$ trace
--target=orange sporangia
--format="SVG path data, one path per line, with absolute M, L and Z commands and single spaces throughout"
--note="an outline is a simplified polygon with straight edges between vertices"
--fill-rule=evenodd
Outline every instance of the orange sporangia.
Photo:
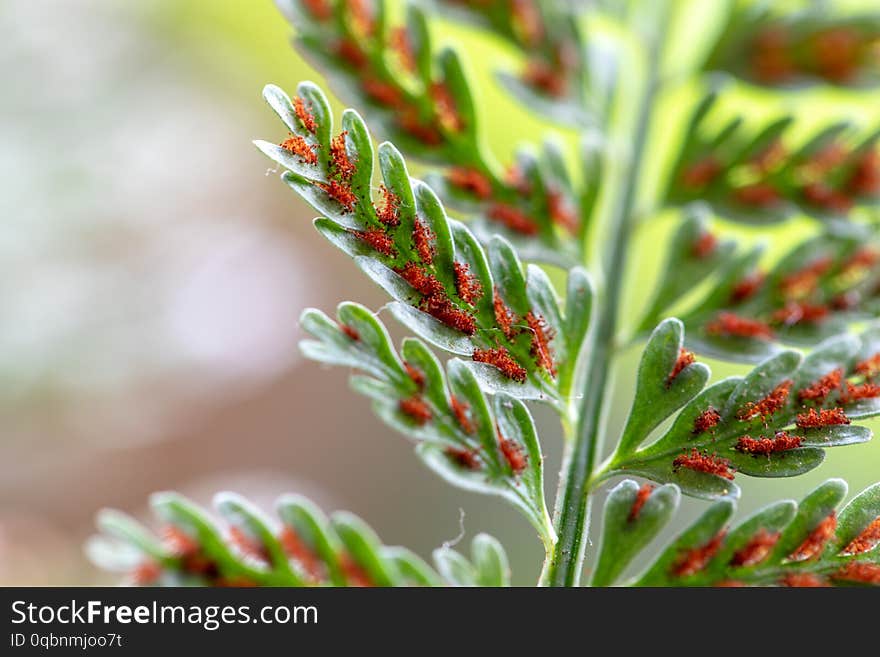
M 757 271 L 738 281 L 732 289 L 730 299 L 732 303 L 740 303 L 752 297 L 761 287 L 765 280 L 766 276 L 763 272 Z
M 715 235 L 707 231 L 703 231 L 697 238 L 691 246 L 691 255 L 696 258 L 700 259 L 704 259 L 712 255 L 715 251 L 717 247 L 718 241 Z
M 192 555 L 198 552 L 200 548 L 196 540 L 191 537 L 180 529 L 172 525 L 164 526 L 160 533 L 164 546 L 173 555 L 177 557 L 184 557 Z
M 472 355 L 474 361 L 488 364 L 496 368 L 505 376 L 510 379 L 520 383 L 525 383 L 527 376 L 527 370 L 520 365 L 504 347 L 488 349 L 475 349 Z
M 844 266 L 844 271 L 848 272 L 853 270 L 868 269 L 877 264 L 880 259 L 880 251 L 872 247 L 862 247 L 855 251 L 847 260 Z
M 852 207 L 853 203 L 852 199 L 839 192 L 827 184 L 819 182 L 814 182 L 807 185 L 803 188 L 803 195 L 806 201 L 810 204 L 825 210 L 840 213 L 847 213 Z
M 473 422 L 468 416 L 468 412 L 470 408 L 469 404 L 458 399 L 455 395 L 450 395 L 450 407 L 459 425 L 463 432 L 470 435 L 474 433 L 476 429 Z
M 678 456 L 673 460 L 673 469 L 677 471 L 681 467 L 692 470 L 722 477 L 729 480 L 733 480 L 735 476 L 734 471 L 729 460 L 717 456 L 706 453 L 700 453 L 696 448 L 692 448 L 690 453 L 685 453 Z
M 798 391 L 797 397 L 800 402 L 811 401 L 822 404 L 831 393 L 841 387 L 844 372 L 842 368 L 839 368 L 821 377 L 808 386 Z
M 865 377 L 867 379 L 872 379 L 880 374 L 880 352 L 878 352 L 869 357 L 868 358 L 857 363 L 854 368 L 855 373 Z
M 859 583 L 873 585 L 880 585 L 880 564 L 860 562 L 851 562 L 831 576 L 836 580 L 842 580 Z
M 810 533 L 804 541 L 794 550 L 790 556 L 791 559 L 800 561 L 812 559 L 819 556 L 828 541 L 834 536 L 837 526 L 837 522 L 836 513 L 832 511 L 829 515 L 822 519 Z
M 569 81 L 567 75 L 557 67 L 541 58 L 535 57 L 528 61 L 522 75 L 523 82 L 551 97 L 560 98 L 565 96 L 568 92 Z
M 828 306 L 802 302 L 788 301 L 784 307 L 774 311 L 771 317 L 772 321 L 787 326 L 805 323 L 818 323 L 827 318 L 830 313 Z
M 462 118 L 458 113 L 453 96 L 447 85 L 441 82 L 438 82 L 431 85 L 431 94 L 435 104 L 439 122 L 444 128 L 453 132 L 459 132 L 464 126 Z
M 574 211 L 570 207 L 565 198 L 561 193 L 555 190 L 549 190 L 547 196 L 548 212 L 552 221 L 572 233 L 576 231 L 578 227 L 578 221 Z
M 417 140 L 428 146 L 440 146 L 444 141 L 443 135 L 432 125 L 425 123 L 420 117 L 417 111 L 412 107 L 401 113 L 397 116 L 397 122 L 401 129 Z
M 511 163 L 506 167 L 504 177 L 506 184 L 516 190 L 521 196 L 528 197 L 532 192 L 532 185 L 528 178 L 524 175 L 520 166 L 516 163 Z
M 381 206 L 374 206 L 378 220 L 386 226 L 398 226 L 400 223 L 400 216 L 399 211 L 401 202 L 398 196 L 384 185 L 380 185 L 380 191 L 383 201 Z
M 628 521 L 631 522 L 635 521 L 651 494 L 655 487 L 655 486 L 649 483 L 644 483 L 638 490 L 634 501 L 630 509 L 628 516 Z
M 822 578 L 811 573 L 789 573 L 779 580 L 779 586 L 801 588 L 807 588 L 824 587 L 828 586 L 827 582 Z
M 396 257 L 397 253 L 395 247 L 393 238 L 380 229 L 370 229 L 363 231 L 349 231 L 365 242 L 372 248 L 379 253 L 390 258 Z
M 330 147 L 330 155 L 331 163 L 334 173 L 344 180 L 349 181 L 356 171 L 356 167 L 347 154 L 346 141 L 347 131 L 343 131 L 331 140 Z
M 404 26 L 400 26 L 393 29 L 390 34 L 390 45 L 392 49 L 398 56 L 406 69 L 411 72 L 417 71 L 417 63 L 415 53 L 407 30 Z
M 704 545 L 688 550 L 681 555 L 674 565 L 672 570 L 673 574 L 679 577 L 691 576 L 703 570 L 722 546 L 727 532 L 722 530 L 714 536 Z
M 338 323 L 340 330 L 349 338 L 354 341 L 360 341 L 360 335 L 358 331 L 352 327 L 347 324 L 343 323 Z
M 708 156 L 686 168 L 682 174 L 682 182 L 685 187 L 693 189 L 701 188 L 712 182 L 719 174 L 723 168 L 720 162 L 713 156 Z
M 467 167 L 451 167 L 445 176 L 449 184 L 461 190 L 466 191 L 483 200 L 490 198 L 492 195 L 492 186 L 490 180 L 483 174 L 475 169 Z
M 790 78 L 795 72 L 793 62 L 789 54 L 790 40 L 788 30 L 781 27 L 774 26 L 758 33 L 751 44 L 751 64 L 752 74 L 759 80 L 768 84 L 778 84 Z
M 717 336 L 751 338 L 761 340 L 770 340 L 775 336 L 771 327 L 763 321 L 746 318 L 729 312 L 721 312 L 715 319 L 705 325 L 706 334 Z
M 494 314 L 496 323 L 507 339 L 512 339 L 515 333 L 514 325 L 516 318 L 512 312 L 504 302 L 500 295 L 498 288 L 494 288 L 493 302 Z
M 333 16 L 332 8 L 328 0 L 303 0 L 304 4 L 312 16 L 318 20 L 327 20 Z
M 348 64 L 356 69 L 362 69 L 368 62 L 367 56 L 356 42 L 348 38 L 343 38 L 337 45 L 337 55 Z
M 770 532 L 762 528 L 751 538 L 745 546 L 735 553 L 731 560 L 731 565 L 741 567 L 747 567 L 756 565 L 762 562 L 766 558 L 781 536 L 780 532 Z
M 532 236 L 538 234 L 539 228 L 528 215 L 513 206 L 503 203 L 495 203 L 488 209 L 487 214 L 488 218 L 503 225 L 512 231 L 528 236 Z
M 416 218 L 414 222 L 413 233 L 412 231 L 413 246 L 422 262 L 426 264 L 432 264 L 435 253 L 434 240 L 437 238 L 424 222 Z
M 340 556 L 339 563 L 348 586 L 355 587 L 373 587 L 374 585 L 369 575 L 364 568 L 357 564 L 349 554 L 345 553 Z
M 511 16 L 522 39 L 525 45 L 533 47 L 539 44 L 544 39 L 545 31 L 542 16 L 535 0 L 511 0 L 509 7 Z
M 155 583 L 161 575 L 162 571 L 161 567 L 154 561 L 150 560 L 146 560 L 139 563 L 129 575 L 133 585 L 138 586 L 147 586 Z
M 880 397 L 880 385 L 866 382 L 862 384 L 856 385 L 847 382 L 846 387 L 841 394 L 841 402 L 845 404 L 864 399 L 872 399 Z
M 749 586 L 742 581 L 730 579 L 726 579 L 717 582 L 712 585 L 713 587 L 720 588 L 739 588 Z
M 230 542 L 238 548 L 243 554 L 263 560 L 268 559 L 268 553 L 264 546 L 259 543 L 239 527 L 231 526 L 229 532 Z
M 408 362 L 404 360 L 404 367 L 407 375 L 419 389 L 424 388 L 425 382 L 425 376 L 423 372 Z
M 287 556 L 295 560 L 313 583 L 320 582 L 324 576 L 324 569 L 323 565 L 317 556 L 292 528 L 288 526 L 284 526 L 280 535 L 279 540 Z
M 841 143 L 837 141 L 832 141 L 824 146 L 810 157 L 806 165 L 813 177 L 818 178 L 845 162 L 849 156 L 849 149 Z
M 399 410 L 413 420 L 418 425 L 423 425 L 432 419 L 433 415 L 427 403 L 417 394 L 412 397 L 400 400 L 398 406 Z
M 378 104 L 388 108 L 398 108 L 403 102 L 403 96 L 399 88 L 393 84 L 386 82 L 374 77 L 366 76 L 361 81 L 361 89 L 371 100 Z
M 751 163 L 760 171 L 765 173 L 784 160 L 786 156 L 786 149 L 781 140 L 776 138 L 752 158 Z
M 302 163 L 313 165 L 318 165 L 318 157 L 313 147 L 309 145 L 303 137 L 291 133 L 289 137 L 278 145 L 282 148 L 293 154 L 297 155 Z
M 867 196 L 875 195 L 880 193 L 880 152 L 873 148 L 866 152 L 858 159 L 855 170 L 852 175 L 848 183 L 849 190 L 856 195 Z
M 824 274 L 833 266 L 834 262 L 831 257 L 820 257 L 804 267 L 785 276 L 780 283 L 780 291 L 787 297 L 800 297 L 805 296 L 814 291 L 821 276 Z
M 553 339 L 555 332 L 548 326 L 544 317 L 529 311 L 524 318 L 531 332 L 531 344 L 530 353 L 534 357 L 538 367 L 548 372 L 551 376 L 555 377 L 557 372 L 551 349 L 549 343 Z
M 721 415 L 714 407 L 710 406 L 695 418 L 692 434 L 696 435 L 704 433 L 714 428 L 721 421 Z
M 740 203 L 744 205 L 761 208 L 768 208 L 777 205 L 781 198 L 779 192 L 772 184 L 765 182 L 757 182 L 734 189 L 734 198 Z
M 442 283 L 434 276 L 418 265 L 412 262 L 408 262 L 403 268 L 395 269 L 396 273 L 406 280 L 416 291 L 426 296 L 435 296 L 433 295 L 445 296 L 445 289 Z
M 480 283 L 473 274 L 470 273 L 468 264 L 464 264 L 456 261 L 453 264 L 455 284 L 457 293 L 460 299 L 466 303 L 472 306 L 482 297 L 483 291 Z
M 309 132 L 314 134 L 317 129 L 317 124 L 313 114 L 311 112 L 306 106 L 306 104 L 303 98 L 297 96 L 293 99 L 294 111 L 303 128 Z
M 848 27 L 834 27 L 817 32 L 811 39 L 811 57 L 818 72 L 824 77 L 839 83 L 843 83 L 851 79 L 858 69 L 861 57 L 862 47 L 862 39 L 857 31 Z
M 345 211 L 350 212 L 355 209 L 358 200 L 350 186 L 332 178 L 329 182 L 325 183 L 318 181 L 312 183 L 324 191 L 329 196 L 343 207 Z
M 793 436 L 784 431 L 778 431 L 773 439 L 764 437 L 754 438 L 747 436 L 743 436 L 739 438 L 735 446 L 736 450 L 747 454 L 756 455 L 767 455 L 782 452 L 800 447 L 804 438 L 797 436 Z
M 677 376 L 686 368 L 696 362 L 696 358 L 694 353 L 680 347 L 678 356 L 674 364 L 672 369 L 667 377 L 666 382 L 667 387 L 669 387 Z
M 528 457 L 523 451 L 522 446 L 517 442 L 511 439 L 506 438 L 497 430 L 498 445 L 503 457 L 514 474 L 519 474 L 524 471 L 527 466 L 528 461 Z
M 447 456 L 457 465 L 462 468 L 469 470 L 479 470 L 481 467 L 481 462 L 474 449 L 465 449 L 453 447 L 447 447 L 444 451 Z
M 848 555 L 865 553 L 877 546 L 880 541 L 880 516 L 878 516 L 854 539 L 844 548 L 843 553 Z
M 462 332 L 468 335 L 474 335 L 477 329 L 476 321 L 473 315 L 464 310 L 455 307 L 445 295 L 433 295 L 424 298 L 419 306 L 422 310 L 449 327 Z
M 375 24 L 366 0 L 346 0 L 346 5 L 354 24 L 361 34 L 368 36 L 374 32 Z
M 834 425 L 847 425 L 851 423 L 849 419 L 842 408 L 824 409 L 818 410 L 811 408 L 805 413 L 798 414 L 796 418 L 796 426 L 800 428 L 816 428 Z
M 766 423 L 769 417 L 775 413 L 785 405 L 788 400 L 793 383 L 789 378 L 780 383 L 769 393 L 763 398 L 755 402 L 747 402 L 738 412 L 737 417 L 741 420 L 750 420 L 759 417 Z

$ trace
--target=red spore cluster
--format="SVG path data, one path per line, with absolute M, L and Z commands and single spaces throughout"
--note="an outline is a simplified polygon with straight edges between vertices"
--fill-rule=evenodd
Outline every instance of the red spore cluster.
M 800 428 L 817 428 L 834 425 L 847 425 L 851 423 L 850 419 L 846 415 L 842 408 L 824 409 L 819 410 L 811 408 L 805 413 L 798 414 L 796 418 L 796 426 Z
M 525 383 L 527 376 L 527 370 L 520 365 L 504 347 L 488 349 L 475 349 L 472 356 L 474 361 L 488 364 L 496 368 L 505 376 L 510 379 L 520 383 Z
M 721 312 L 715 319 L 706 324 L 705 329 L 708 335 L 718 336 L 751 338 L 761 340 L 770 340 L 775 336 L 771 327 L 763 321 L 745 318 L 730 312 Z
M 696 448 L 692 448 L 691 452 L 679 455 L 673 461 L 673 469 L 677 471 L 681 467 L 692 470 L 718 476 L 729 480 L 733 480 L 735 475 L 729 460 L 717 456 L 699 452 Z

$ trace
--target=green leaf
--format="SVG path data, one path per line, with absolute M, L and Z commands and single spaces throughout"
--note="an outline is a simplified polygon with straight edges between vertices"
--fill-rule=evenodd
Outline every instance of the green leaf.
M 738 487 L 731 482 L 735 474 L 762 477 L 789 477 L 808 472 L 823 462 L 825 448 L 863 443 L 872 437 L 871 429 L 850 422 L 880 413 L 880 405 L 873 403 L 880 393 L 868 384 L 859 370 L 875 352 L 876 329 L 871 329 L 861 336 L 843 335 L 824 341 L 806 358 L 794 351 L 785 351 L 764 361 L 745 376 L 725 379 L 701 391 L 709 373 L 706 367 L 692 383 L 685 378 L 680 395 L 673 386 L 665 387 L 683 336 L 678 320 L 666 320 L 655 331 L 646 347 L 638 374 L 633 409 L 615 453 L 602 469 L 602 477 L 614 474 L 640 475 L 660 483 L 676 483 L 685 494 L 701 497 L 738 496 Z M 650 440 L 655 430 L 680 407 L 681 411 L 655 441 Z M 845 423 L 829 423 L 821 413 L 842 413 Z M 699 364 L 685 368 L 680 377 Z M 868 395 L 869 399 L 859 399 L 858 394 Z
M 698 106 L 686 130 L 685 140 L 672 174 L 665 200 L 671 206 L 706 200 L 724 218 L 760 225 L 784 221 L 803 213 L 830 224 L 848 221 L 854 207 L 877 202 L 877 191 L 872 185 L 862 185 L 862 172 L 875 169 L 876 139 L 874 134 L 862 138 L 868 148 L 854 148 L 848 135 L 842 139 L 843 127 L 837 124 L 823 127 L 804 143 L 792 148 L 781 138 L 785 136 L 782 128 L 791 126 L 790 117 L 778 117 L 763 126 L 748 125 L 741 117 L 736 117 L 719 130 L 708 131 L 704 124 L 719 94 L 717 89 L 707 95 Z M 772 143 L 760 150 L 769 137 Z
M 786 90 L 805 85 L 833 85 L 861 88 L 880 84 L 876 62 L 871 59 L 871 45 L 880 35 L 880 16 L 865 5 L 860 12 L 844 12 L 830 11 L 820 3 L 807 4 L 798 12 L 781 13 L 773 4 L 757 5 L 735 2 L 716 45 L 707 62 L 707 69 L 732 73 L 753 83 Z M 839 53 L 835 59 L 828 51 Z
M 430 468 L 455 485 L 468 490 L 501 496 L 518 508 L 534 526 L 547 547 L 556 542 L 544 499 L 542 455 L 532 419 L 525 405 L 515 397 L 499 392 L 491 405 L 471 364 L 453 358 L 448 364 L 446 373 L 425 344 L 414 338 L 405 339 L 400 359 L 383 324 L 363 306 L 344 302 L 338 309 L 336 322 L 317 310 L 305 311 L 303 326 L 316 340 L 303 342 L 303 353 L 308 357 L 361 370 L 369 375 L 352 377 L 352 388 L 374 400 L 373 410 L 385 423 L 416 441 L 418 455 Z M 411 308 L 400 303 L 392 305 L 392 313 L 407 312 Z M 346 332 L 346 327 L 355 331 L 356 339 Z
M 667 523 L 678 506 L 680 495 L 677 486 L 669 484 L 657 488 L 641 486 L 633 480 L 624 480 L 610 491 L 605 503 L 601 542 L 598 559 L 591 581 L 591 586 L 608 586 L 614 584 L 636 555 L 652 541 Z M 634 506 L 638 499 L 639 507 Z
M 485 150 L 471 84 L 459 51 L 446 47 L 435 55 L 423 9 L 415 3 L 407 3 L 404 24 L 392 27 L 384 0 L 372 3 L 378 25 L 366 33 L 354 27 L 359 20 L 346 2 L 333 5 L 333 17 L 321 21 L 297 0 L 289 0 L 286 13 L 295 22 L 297 47 L 323 70 L 341 96 L 364 110 L 374 125 L 412 157 L 450 167 L 443 176 L 430 176 L 430 183 L 446 201 L 463 208 L 478 209 L 473 228 L 480 238 L 499 232 L 512 241 L 524 257 L 568 266 L 581 260 L 582 240 L 578 238 L 591 214 L 597 195 L 578 191 L 560 157 L 551 161 L 552 154 L 530 173 L 528 186 L 507 174 Z M 590 52 L 582 48 L 580 30 L 569 11 L 540 7 L 540 25 L 534 25 L 543 36 L 540 48 L 528 48 L 532 64 L 520 77 L 501 76 L 530 107 L 545 110 L 568 125 L 593 123 L 582 99 L 587 71 L 571 53 Z M 307 169 L 280 148 L 261 141 L 263 151 L 302 177 L 310 177 Z M 397 26 L 403 30 L 410 53 L 402 55 Z M 515 19 L 506 7 L 497 16 L 508 22 Z M 316 136 L 323 146 L 329 141 L 329 132 L 319 132 Z M 283 107 L 282 118 L 297 123 L 288 107 Z M 294 187 L 315 205 L 311 190 Z M 321 150 L 321 166 L 327 167 L 327 149 Z M 596 88 L 596 98 L 606 98 L 608 90 Z M 479 180 L 475 187 L 466 180 Z
M 481 533 L 474 537 L 471 546 L 472 561 L 470 561 L 452 548 L 445 546 L 434 551 L 434 560 L 438 570 L 445 580 L 456 586 L 506 587 L 510 585 L 510 571 L 507 556 L 501 544 L 494 538 L 487 534 Z
M 499 236 L 492 237 L 485 251 L 465 226 L 448 219 L 445 209 L 429 186 L 409 178 L 402 157 L 390 143 L 378 147 L 378 162 L 385 190 L 381 199 L 373 199 L 371 188 L 373 150 L 365 127 L 357 112 L 345 111 L 343 121 L 346 168 L 353 169 L 345 175 L 333 158 L 341 158 L 337 142 L 336 156 L 313 167 L 314 172 L 288 171 L 284 176 L 288 183 L 326 217 L 316 219 L 315 226 L 330 242 L 354 258 L 357 266 L 396 300 L 390 306 L 391 313 L 418 336 L 447 351 L 476 360 L 475 369 L 491 388 L 525 399 L 539 399 L 558 406 L 572 393 L 570 388 L 577 361 L 568 355 L 580 347 L 588 325 L 590 285 L 582 269 L 570 274 L 578 295 L 565 307 L 576 314 L 573 336 L 566 329 L 569 321 L 546 274 L 534 265 L 525 270 L 511 243 Z M 310 343 L 304 349 L 319 358 L 326 349 Z M 330 140 L 320 145 L 323 150 L 332 151 Z M 266 93 L 275 100 L 280 91 Z
M 880 497 L 875 486 L 864 491 L 845 507 L 836 522 L 835 510 L 845 497 L 847 488 L 843 481 L 832 479 L 819 486 L 798 504 L 792 501 L 776 502 L 761 509 L 728 531 L 726 527 L 736 505 L 729 499 L 715 503 L 697 520 L 677 537 L 633 584 L 639 586 L 818 586 L 880 583 L 880 563 L 877 552 L 877 538 L 867 540 L 857 548 L 852 548 L 853 540 L 871 535 L 870 524 L 880 519 Z
M 203 509 L 176 493 L 160 493 L 152 497 L 153 510 L 163 523 L 163 541 L 159 540 L 147 529 L 120 512 L 105 510 L 98 515 L 99 534 L 89 542 L 88 554 L 103 568 L 126 573 L 129 581 L 138 585 L 261 586 L 433 586 L 458 583 L 450 578 L 443 578 L 415 554 L 405 548 L 384 546 L 374 532 L 361 520 L 350 513 L 336 512 L 330 521 L 311 501 L 297 495 L 284 495 L 277 502 L 277 520 L 270 519 L 244 498 L 231 493 L 220 493 L 215 498 L 215 508 L 228 525 L 217 525 Z M 475 572 L 481 585 L 506 585 L 508 577 L 506 555 L 496 540 L 481 533 L 474 542 Z
M 476 535 L 472 542 L 472 557 L 474 566 L 477 572 L 477 579 L 478 585 L 488 587 L 505 587 L 510 585 L 510 569 L 506 553 L 500 543 L 493 537 L 484 533 Z
M 666 266 L 661 274 L 653 302 L 642 323 L 642 330 L 647 330 L 656 325 L 666 311 L 693 288 L 695 281 L 701 281 L 715 271 L 729 264 L 736 244 L 731 240 L 725 240 L 719 243 L 708 227 L 707 209 L 702 206 L 692 206 L 671 241 Z
M 689 364 L 672 377 L 683 348 L 684 328 L 680 321 L 669 318 L 656 327 L 645 347 L 636 380 L 636 392 L 631 411 L 618 446 L 619 453 L 627 453 L 644 441 L 652 430 L 656 428 L 662 421 L 693 398 L 704 386 L 710 375 L 710 369 L 702 363 Z
M 766 272 L 758 266 L 764 248 L 750 248 L 731 255 L 732 243 L 715 242 L 714 256 L 701 259 L 687 253 L 687 243 L 696 244 L 694 234 L 713 235 L 702 220 L 689 219 L 684 221 L 671 244 L 666 271 L 655 295 L 655 303 L 643 319 L 641 331 L 649 328 L 655 319 L 676 309 L 689 332 L 691 347 L 703 354 L 741 362 L 757 363 L 781 350 L 781 344 L 810 347 L 876 314 L 880 306 L 876 291 L 880 278 L 880 245 L 875 231 L 865 226 L 840 229 L 812 237 L 794 246 Z M 708 291 L 697 295 L 690 294 L 693 280 L 711 280 Z M 680 308 L 686 292 L 688 301 Z

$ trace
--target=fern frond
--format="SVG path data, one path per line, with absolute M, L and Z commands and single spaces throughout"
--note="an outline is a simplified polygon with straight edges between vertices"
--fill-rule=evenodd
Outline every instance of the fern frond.
M 367 373 L 352 378 L 352 388 L 372 399 L 375 413 L 387 424 L 412 439 L 423 462 L 449 482 L 464 489 L 501 496 L 518 508 L 533 525 L 548 549 L 555 543 L 555 534 L 545 505 L 543 486 L 543 458 L 531 415 L 523 403 L 505 393 L 498 393 L 491 402 L 481 389 L 477 377 L 466 364 L 457 359 L 450 361 L 446 371 L 423 342 L 410 338 L 405 339 L 399 357 L 384 326 L 368 309 L 353 303 L 339 305 L 336 321 L 317 310 L 306 310 L 300 324 L 318 341 L 304 341 L 301 346 L 305 356 L 322 362 L 350 367 Z
M 510 93 L 526 107 L 537 111 L 560 123 L 581 126 L 592 125 L 601 111 L 593 105 L 588 113 L 584 108 L 592 106 L 587 93 L 589 85 L 588 46 L 584 41 L 580 19 L 585 10 L 575 4 L 556 0 L 537 2 L 533 0 L 435 0 L 438 12 L 448 13 L 452 18 L 490 30 L 517 48 L 525 59 L 519 73 L 499 71 L 497 77 Z
M 815 586 L 880 585 L 880 484 L 875 484 L 858 495 L 837 514 L 836 509 L 846 495 L 847 487 L 842 480 L 832 479 L 819 486 L 799 503 L 784 501 L 766 506 L 728 531 L 727 525 L 737 505 L 729 498 L 715 503 L 666 547 L 647 570 L 627 583 L 637 586 Z M 642 487 L 628 479 L 612 490 L 605 508 L 603 537 L 593 585 L 619 584 L 621 575 L 639 551 L 643 550 L 669 520 L 677 505 L 674 487 L 666 486 L 656 489 Z
M 277 518 L 268 518 L 245 499 L 232 493 L 217 494 L 213 504 L 224 522 L 219 524 L 209 513 L 177 493 L 158 493 L 151 497 L 151 508 L 162 524 L 159 536 L 126 514 L 111 510 L 100 511 L 96 522 L 101 533 L 88 543 L 88 554 L 102 568 L 124 574 L 129 584 L 168 586 L 416 586 L 467 585 L 502 586 L 510 584 L 507 559 L 502 546 L 491 537 L 480 533 L 472 541 L 473 564 L 460 555 L 461 569 L 472 577 L 473 583 L 449 576 L 445 552 L 436 561 L 440 574 L 407 548 L 383 545 L 373 530 L 352 513 L 338 512 L 328 517 L 309 500 L 299 495 L 283 495 L 276 504 Z
M 707 63 L 708 70 L 729 72 L 755 83 L 770 86 L 790 87 L 820 83 L 842 86 L 863 87 L 880 83 L 880 58 L 877 54 L 877 44 L 880 39 L 880 13 L 871 11 L 860 14 L 833 14 L 819 2 L 797 13 L 779 13 L 768 3 L 736 3 Z
M 703 389 L 710 375 L 709 369 L 684 348 L 684 328 L 679 320 L 669 319 L 659 325 L 648 340 L 639 368 L 633 405 L 616 450 L 602 469 L 605 476 L 616 474 L 637 474 L 657 482 L 677 484 L 686 494 L 707 498 L 738 495 L 738 487 L 732 482 L 736 474 L 760 477 L 785 477 L 798 475 L 813 469 L 823 461 L 825 448 L 861 443 L 870 440 L 873 431 L 853 422 L 880 415 L 880 386 L 873 383 L 880 366 L 880 326 L 870 329 L 858 336 L 846 334 L 826 340 L 806 357 L 796 351 L 784 351 L 762 363 L 744 377 L 730 377 Z M 650 441 L 653 431 L 678 410 L 682 409 L 656 440 Z
M 768 268 L 762 264 L 763 244 L 747 249 L 739 248 L 735 240 L 718 237 L 713 231 L 703 207 L 692 207 L 671 240 L 666 264 L 660 277 L 653 301 L 640 326 L 640 331 L 650 330 L 662 318 L 674 312 L 684 322 L 689 334 L 689 345 L 703 354 L 741 362 L 758 362 L 780 351 L 780 343 L 811 348 L 822 340 L 846 331 L 849 326 L 876 317 L 880 309 L 880 243 L 875 227 L 854 224 L 847 228 L 811 237 L 796 245 Z M 709 289 L 682 307 L 681 298 L 690 293 L 693 281 L 711 280 Z
M 286 0 L 281 4 L 295 17 L 298 48 L 316 63 L 343 97 L 368 112 L 372 125 L 410 156 L 445 168 L 429 182 L 435 190 L 473 218 L 477 235 L 487 237 L 498 232 L 513 241 L 524 258 L 567 266 L 580 260 L 581 242 L 598 193 L 599 163 L 598 147 L 588 140 L 584 147 L 585 186 L 574 186 L 558 148 L 552 143 L 545 144 L 539 156 L 523 148 L 516 161 L 504 170 L 482 144 L 472 90 L 457 52 L 449 47 L 435 55 L 424 13 L 415 5 L 408 5 L 406 26 L 390 26 L 385 0 L 374 3 L 375 15 L 353 9 L 363 3 L 338 2 L 328 13 L 313 14 L 301 0 Z
M 586 272 L 578 267 L 569 271 L 566 304 L 564 311 L 545 272 L 533 264 L 524 271 L 513 247 L 501 237 L 493 236 L 485 250 L 464 225 L 447 217 L 439 200 L 427 185 L 409 178 L 402 156 L 389 142 L 380 145 L 377 153 L 383 182 L 380 201 L 372 198 L 373 149 L 366 127 L 357 113 L 349 109 L 343 114 L 341 135 L 332 138 L 332 121 L 326 99 L 316 86 L 304 82 L 294 105 L 278 87 L 268 86 L 264 95 L 292 133 L 318 155 L 309 161 L 289 149 L 266 142 L 256 142 L 259 149 L 287 169 L 282 178 L 325 217 L 316 220 L 315 226 L 330 242 L 353 257 L 360 268 L 396 300 L 389 307 L 394 316 L 416 334 L 446 351 L 472 359 L 470 365 L 489 390 L 507 392 L 516 397 L 543 400 L 562 408 L 568 401 L 589 323 L 591 288 Z M 296 109 L 306 107 L 314 123 L 314 131 L 307 130 Z
M 790 116 L 781 117 L 758 130 L 746 125 L 741 117 L 735 117 L 718 130 L 707 130 L 705 121 L 720 93 L 716 90 L 705 97 L 696 109 L 684 135 L 684 142 L 672 172 L 666 197 L 667 204 L 678 205 L 698 200 L 709 202 L 721 215 L 734 220 L 763 225 L 780 221 L 801 213 L 826 221 L 847 219 L 854 208 L 877 203 L 880 198 L 880 154 L 877 147 L 880 130 L 867 135 L 861 134 L 845 122 L 824 127 L 804 143 L 793 145 L 785 142 L 784 136 L 794 119 Z

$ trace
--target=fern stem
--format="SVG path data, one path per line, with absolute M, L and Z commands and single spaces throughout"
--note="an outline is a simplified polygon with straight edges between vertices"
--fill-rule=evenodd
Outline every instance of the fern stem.
M 635 215 L 635 208 L 645 147 L 658 83 L 656 47 L 648 48 L 647 73 L 638 106 L 626 166 L 621 168 L 620 193 L 609 214 L 609 243 L 611 252 L 604 271 L 605 287 L 599 300 L 597 323 L 591 341 L 591 351 L 584 378 L 585 388 L 579 411 L 573 440 L 566 441 L 562 473 L 553 518 L 559 539 L 552 558 L 546 563 L 539 583 L 549 586 L 579 586 L 585 556 L 591 508 L 591 492 L 601 478 L 594 475 L 601 435 L 614 355 L 621 291 Z

